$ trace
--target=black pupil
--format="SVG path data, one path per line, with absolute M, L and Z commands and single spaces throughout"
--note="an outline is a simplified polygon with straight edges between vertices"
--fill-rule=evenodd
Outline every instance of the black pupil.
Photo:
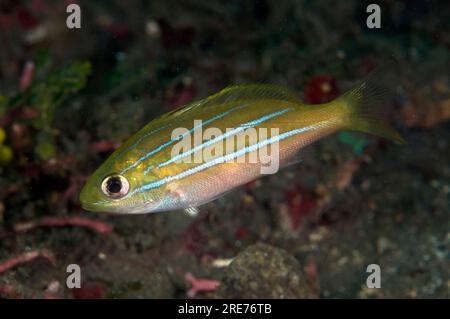
M 122 187 L 122 184 L 119 178 L 115 177 L 111 177 L 107 182 L 107 189 L 109 193 L 115 194 L 120 192 Z

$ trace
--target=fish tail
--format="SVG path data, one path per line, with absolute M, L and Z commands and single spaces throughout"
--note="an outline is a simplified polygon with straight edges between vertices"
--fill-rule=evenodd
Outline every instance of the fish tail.
M 373 72 L 366 78 L 360 82 L 351 89 L 336 100 L 337 104 L 344 109 L 344 128 L 351 130 L 359 131 L 376 135 L 393 141 L 401 144 L 406 143 L 405 139 L 382 117 L 382 109 L 391 103 L 394 93 L 393 89 L 394 85 L 386 75 L 392 72 L 382 74 L 385 70 L 384 66 L 382 69 L 378 69 Z

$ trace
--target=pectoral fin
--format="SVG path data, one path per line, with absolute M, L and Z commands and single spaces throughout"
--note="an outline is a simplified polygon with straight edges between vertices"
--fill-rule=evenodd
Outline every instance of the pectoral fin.
M 194 207 L 189 207 L 184 210 L 186 214 L 193 218 L 197 216 L 199 213 L 198 209 Z

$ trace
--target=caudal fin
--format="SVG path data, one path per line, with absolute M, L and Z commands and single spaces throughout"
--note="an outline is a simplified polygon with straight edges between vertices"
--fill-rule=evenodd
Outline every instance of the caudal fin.
M 392 80 L 392 70 L 387 70 L 386 66 L 374 71 L 352 89 L 337 99 L 337 102 L 346 109 L 345 128 L 358 131 L 369 133 L 392 140 L 398 143 L 406 143 L 403 137 L 393 128 L 387 122 L 382 115 L 382 109 L 392 103 L 392 98 L 394 94 L 396 85 L 399 83 Z

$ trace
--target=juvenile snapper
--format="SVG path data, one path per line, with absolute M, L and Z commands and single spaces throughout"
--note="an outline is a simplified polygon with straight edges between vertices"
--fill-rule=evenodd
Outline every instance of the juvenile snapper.
M 226 192 L 258 177 L 262 174 L 263 163 L 259 161 L 249 161 L 250 156 L 264 148 L 277 146 L 279 164 L 283 166 L 296 161 L 299 150 L 319 139 L 340 130 L 352 130 L 366 132 L 401 143 L 405 140 L 378 115 L 377 108 L 387 102 L 386 83 L 371 75 L 349 91 L 331 102 L 317 105 L 304 105 L 295 94 L 284 88 L 271 85 L 239 85 L 226 88 L 218 93 L 198 102 L 179 108 L 152 121 L 135 134 L 110 156 L 92 175 L 82 190 L 80 200 L 84 209 L 91 211 L 121 213 L 147 213 L 181 209 L 189 211 L 222 195 Z M 188 149 L 174 155 L 173 150 L 181 140 L 202 130 L 207 133 L 208 128 L 220 129 L 221 134 L 215 134 Z M 240 134 L 244 134 L 246 129 L 255 129 L 258 139 L 252 140 L 247 138 L 244 143 L 228 146 L 228 142 Z M 186 160 L 208 147 L 223 151 L 200 161 Z M 278 134 L 264 136 L 260 133 L 263 128 Z M 185 128 L 183 133 L 172 134 L 179 128 Z

